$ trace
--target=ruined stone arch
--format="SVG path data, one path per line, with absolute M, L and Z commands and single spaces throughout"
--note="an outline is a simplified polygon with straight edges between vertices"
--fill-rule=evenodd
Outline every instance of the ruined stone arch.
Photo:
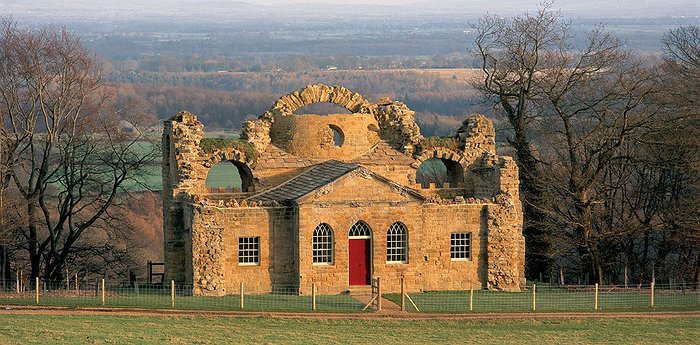
M 447 169 L 448 181 L 452 186 L 463 185 L 465 181 L 465 173 L 468 169 L 469 163 L 464 157 L 454 150 L 442 147 L 437 147 L 423 152 L 415 158 L 417 162 L 412 166 L 417 169 L 426 161 L 430 159 L 440 159 Z
M 248 159 L 245 153 L 238 150 L 229 148 L 229 149 L 218 150 L 208 156 L 202 165 L 208 172 L 204 175 L 208 177 L 210 169 L 219 163 L 227 161 L 233 164 L 238 171 L 241 181 L 241 192 L 247 192 L 251 191 L 254 184 L 254 176 L 251 168 L 254 162 Z
M 351 91 L 341 86 L 329 86 L 322 84 L 310 85 L 281 97 L 275 102 L 270 111 L 271 115 L 293 115 L 295 111 L 302 107 L 316 103 L 320 103 L 324 102 L 333 103 L 343 107 L 353 113 L 363 113 L 372 114 L 371 103 L 365 99 L 360 94 Z

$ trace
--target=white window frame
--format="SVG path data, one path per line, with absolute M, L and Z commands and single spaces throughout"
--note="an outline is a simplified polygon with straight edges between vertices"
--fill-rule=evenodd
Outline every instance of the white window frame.
M 238 238 L 238 266 L 260 266 L 260 236 L 248 236 L 246 237 L 242 236 Z M 254 261 L 249 260 L 253 259 Z
M 349 231 L 348 236 L 349 239 L 371 239 L 371 229 L 368 224 L 363 221 L 358 221 L 353 224 Z
M 326 223 L 320 223 L 314 230 L 312 237 L 312 261 L 313 265 L 321 266 L 326 265 L 334 265 L 334 234 L 331 226 Z M 324 245 L 324 249 L 320 247 Z M 321 260 L 323 261 L 316 261 Z
M 471 260 L 471 253 L 472 249 L 471 242 L 472 236 L 471 232 L 458 232 L 450 234 L 450 257 L 451 261 L 467 261 Z
M 387 231 L 387 237 L 386 246 L 387 244 L 386 256 L 388 264 L 406 264 L 408 261 L 408 228 L 402 223 L 396 222 L 391 225 Z

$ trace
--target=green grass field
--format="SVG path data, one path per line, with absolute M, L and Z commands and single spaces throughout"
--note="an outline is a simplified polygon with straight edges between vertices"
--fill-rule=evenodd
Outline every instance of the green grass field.
M 105 315 L 70 315 L 0 314 L 0 344 L 29 344 L 66 343 L 75 344 L 120 343 L 156 344 L 165 343 L 188 343 L 211 344 L 215 343 L 308 344 L 466 344 L 674 344 L 693 344 L 700 336 L 700 319 L 693 317 L 659 318 L 611 318 L 500 320 L 439 320 L 322 319 L 261 317 L 143 316 Z
M 230 188 L 232 187 L 241 188 L 241 180 L 240 175 L 235 166 L 228 162 L 221 162 L 211 168 L 208 175 L 205 183 L 206 187 L 213 188 Z

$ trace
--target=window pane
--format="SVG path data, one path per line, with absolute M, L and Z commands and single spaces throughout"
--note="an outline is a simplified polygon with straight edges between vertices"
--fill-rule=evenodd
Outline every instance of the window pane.
M 314 231 L 312 238 L 312 263 L 333 263 L 333 239 L 332 230 L 328 224 L 323 223 L 318 225 Z
M 239 251 L 238 252 L 238 259 L 239 263 L 249 264 L 251 263 L 255 264 L 259 263 L 259 237 L 239 237 L 238 244 Z
M 471 237 L 471 233 L 452 233 L 450 241 L 450 257 L 453 259 L 470 259 L 471 255 L 470 250 Z
M 390 226 L 390 227 L 387 231 L 387 262 L 407 262 L 407 229 L 403 224 L 396 222 Z

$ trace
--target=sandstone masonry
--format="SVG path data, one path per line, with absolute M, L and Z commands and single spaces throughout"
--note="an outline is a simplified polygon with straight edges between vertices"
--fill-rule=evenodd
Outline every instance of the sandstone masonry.
M 273 286 L 293 286 L 302 294 L 309 293 L 313 282 L 320 293 L 334 294 L 347 291 L 354 285 L 365 286 L 373 276 L 382 277 L 384 292 L 397 292 L 403 276 L 410 291 L 465 289 L 469 287 L 516 291 L 524 287 L 524 243 L 517 167 L 511 158 L 496 156 L 494 127 L 483 115 L 475 115 L 466 120 L 453 138 L 436 141 L 423 138 L 414 120 L 414 113 L 405 104 L 385 99 L 373 104 L 345 87 L 311 85 L 282 97 L 260 119 L 243 123 L 242 144 L 219 147 L 206 151 L 202 148 L 203 126 L 192 113 L 182 112 L 165 121 L 163 139 L 163 193 L 166 279 L 193 285 L 195 295 L 222 295 L 236 292 L 243 281 L 248 292 L 269 292 Z M 213 165 L 227 160 L 236 166 L 243 181 L 241 191 L 214 194 L 204 186 L 207 175 Z M 448 169 L 448 182 L 436 187 L 416 185 L 416 170 L 428 159 L 440 159 Z M 345 107 L 352 114 L 294 115 L 297 109 L 317 102 L 330 102 Z M 240 148 L 248 144 L 254 154 Z

